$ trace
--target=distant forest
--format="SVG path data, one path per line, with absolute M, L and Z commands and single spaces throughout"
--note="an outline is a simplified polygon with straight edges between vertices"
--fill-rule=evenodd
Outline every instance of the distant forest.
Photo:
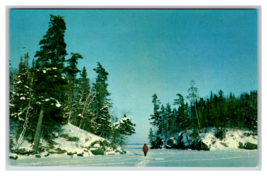
M 188 90 L 188 95 L 186 98 L 191 101 L 185 102 L 184 96 L 178 93 L 176 98 L 172 104 L 179 107 L 171 108 L 171 104 L 167 103 L 165 106 L 161 103 L 156 94 L 154 93 L 152 102 L 154 105 L 154 111 L 150 118 L 152 126 L 157 127 L 156 133 L 154 134 L 167 137 L 175 133 L 175 132 L 193 130 L 193 134 L 197 135 L 200 133 L 205 133 L 210 128 L 215 128 L 220 138 L 225 138 L 225 133 L 227 128 L 236 129 L 246 129 L 257 133 L 257 91 L 250 91 L 250 93 L 243 93 L 237 97 L 232 93 L 225 95 L 223 91 L 219 90 L 217 95 L 211 92 L 209 97 L 207 98 L 198 97 L 197 93 L 197 89 L 194 82 L 193 79 L 190 83 L 190 87 Z M 152 135 L 152 129 L 150 129 L 150 135 Z

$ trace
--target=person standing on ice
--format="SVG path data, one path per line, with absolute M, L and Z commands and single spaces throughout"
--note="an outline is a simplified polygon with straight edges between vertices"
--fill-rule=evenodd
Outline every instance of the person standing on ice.
M 146 156 L 148 151 L 148 146 L 147 148 L 146 142 L 143 147 L 144 156 Z

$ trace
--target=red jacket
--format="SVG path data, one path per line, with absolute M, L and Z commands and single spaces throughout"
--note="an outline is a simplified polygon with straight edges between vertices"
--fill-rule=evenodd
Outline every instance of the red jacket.
M 143 148 L 143 152 L 147 152 L 148 150 L 148 149 L 147 145 L 144 145 Z

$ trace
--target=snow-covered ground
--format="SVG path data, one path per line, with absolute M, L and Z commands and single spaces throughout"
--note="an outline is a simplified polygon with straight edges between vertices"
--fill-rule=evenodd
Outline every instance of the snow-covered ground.
M 237 130 L 227 129 L 225 138 L 222 140 L 217 139 L 214 134 L 215 134 L 215 129 L 211 129 L 206 133 L 202 133 L 204 134 L 200 135 L 203 142 L 210 146 L 210 150 L 226 150 L 237 149 L 239 145 L 239 142 L 243 144 L 245 144 L 248 142 L 255 144 L 258 144 L 258 140 L 257 136 L 249 135 L 251 136 L 245 136 L 244 133 L 251 133 L 251 131 L 245 130 Z M 227 147 L 225 147 L 222 143 L 227 145 Z
M 69 124 L 66 125 L 62 127 L 62 134 L 66 135 L 69 137 L 74 137 L 78 138 L 78 141 L 68 141 L 65 137 L 60 137 L 59 133 L 54 135 L 58 136 L 54 141 L 54 142 L 58 143 L 54 145 L 54 149 L 50 149 L 49 152 L 53 151 L 55 151 L 56 148 L 60 148 L 61 150 L 65 150 L 68 152 L 75 153 L 80 154 L 78 153 L 83 153 L 83 156 L 86 156 L 93 155 L 90 150 L 87 150 L 87 146 L 88 148 L 93 142 L 98 141 L 104 141 L 105 139 L 103 138 L 86 131 L 79 128 L 73 125 Z M 25 140 L 20 146 L 21 149 L 25 149 L 27 151 L 31 151 L 32 149 L 33 144 L 32 144 Z M 42 146 L 47 146 L 48 144 L 47 142 L 41 139 L 40 142 Z M 19 159 L 24 158 L 28 158 L 32 156 L 20 155 L 19 154 Z M 112 152 L 110 153 L 116 152 L 110 148 L 106 148 L 106 152 Z M 41 157 L 43 157 L 48 153 L 47 151 L 42 153 L 41 152 Z M 95 148 L 92 148 L 92 150 L 100 147 L 99 144 L 95 144 Z M 8 154 L 15 157 L 17 155 L 13 153 L 12 153 Z M 118 147 L 117 149 L 119 150 L 122 148 Z M 76 155 L 72 156 L 75 157 Z
M 142 145 L 129 145 L 124 147 L 128 151 L 126 155 L 117 154 L 113 155 L 93 156 L 86 156 L 82 157 L 76 156 L 72 158 L 65 154 L 54 154 L 46 158 L 37 158 L 33 156 L 27 157 L 21 157 L 17 160 L 10 160 L 10 166 L 15 168 L 19 167 L 28 166 L 38 166 L 61 167 L 130 167 L 257 167 L 257 150 L 252 150 L 236 149 L 228 150 L 206 151 L 189 150 L 167 149 L 157 149 L 149 150 L 146 158 L 143 154 L 142 149 Z

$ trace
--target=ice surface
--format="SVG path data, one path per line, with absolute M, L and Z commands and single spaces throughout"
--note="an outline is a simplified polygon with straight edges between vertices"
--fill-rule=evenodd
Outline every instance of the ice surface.
M 76 167 L 257 167 L 257 150 L 249 150 L 235 149 L 229 150 L 207 151 L 188 150 L 168 149 L 157 149 L 149 150 L 146 157 L 144 155 L 142 151 L 142 145 L 126 145 L 127 154 L 123 155 L 116 152 L 114 155 L 94 156 L 90 155 L 82 157 L 76 156 L 71 157 L 65 154 L 52 154 L 47 157 L 37 158 L 33 156 L 28 157 L 26 156 L 19 155 L 18 160 L 10 160 L 10 166 L 18 167 L 25 166 L 46 166 L 55 167 L 59 166 Z

